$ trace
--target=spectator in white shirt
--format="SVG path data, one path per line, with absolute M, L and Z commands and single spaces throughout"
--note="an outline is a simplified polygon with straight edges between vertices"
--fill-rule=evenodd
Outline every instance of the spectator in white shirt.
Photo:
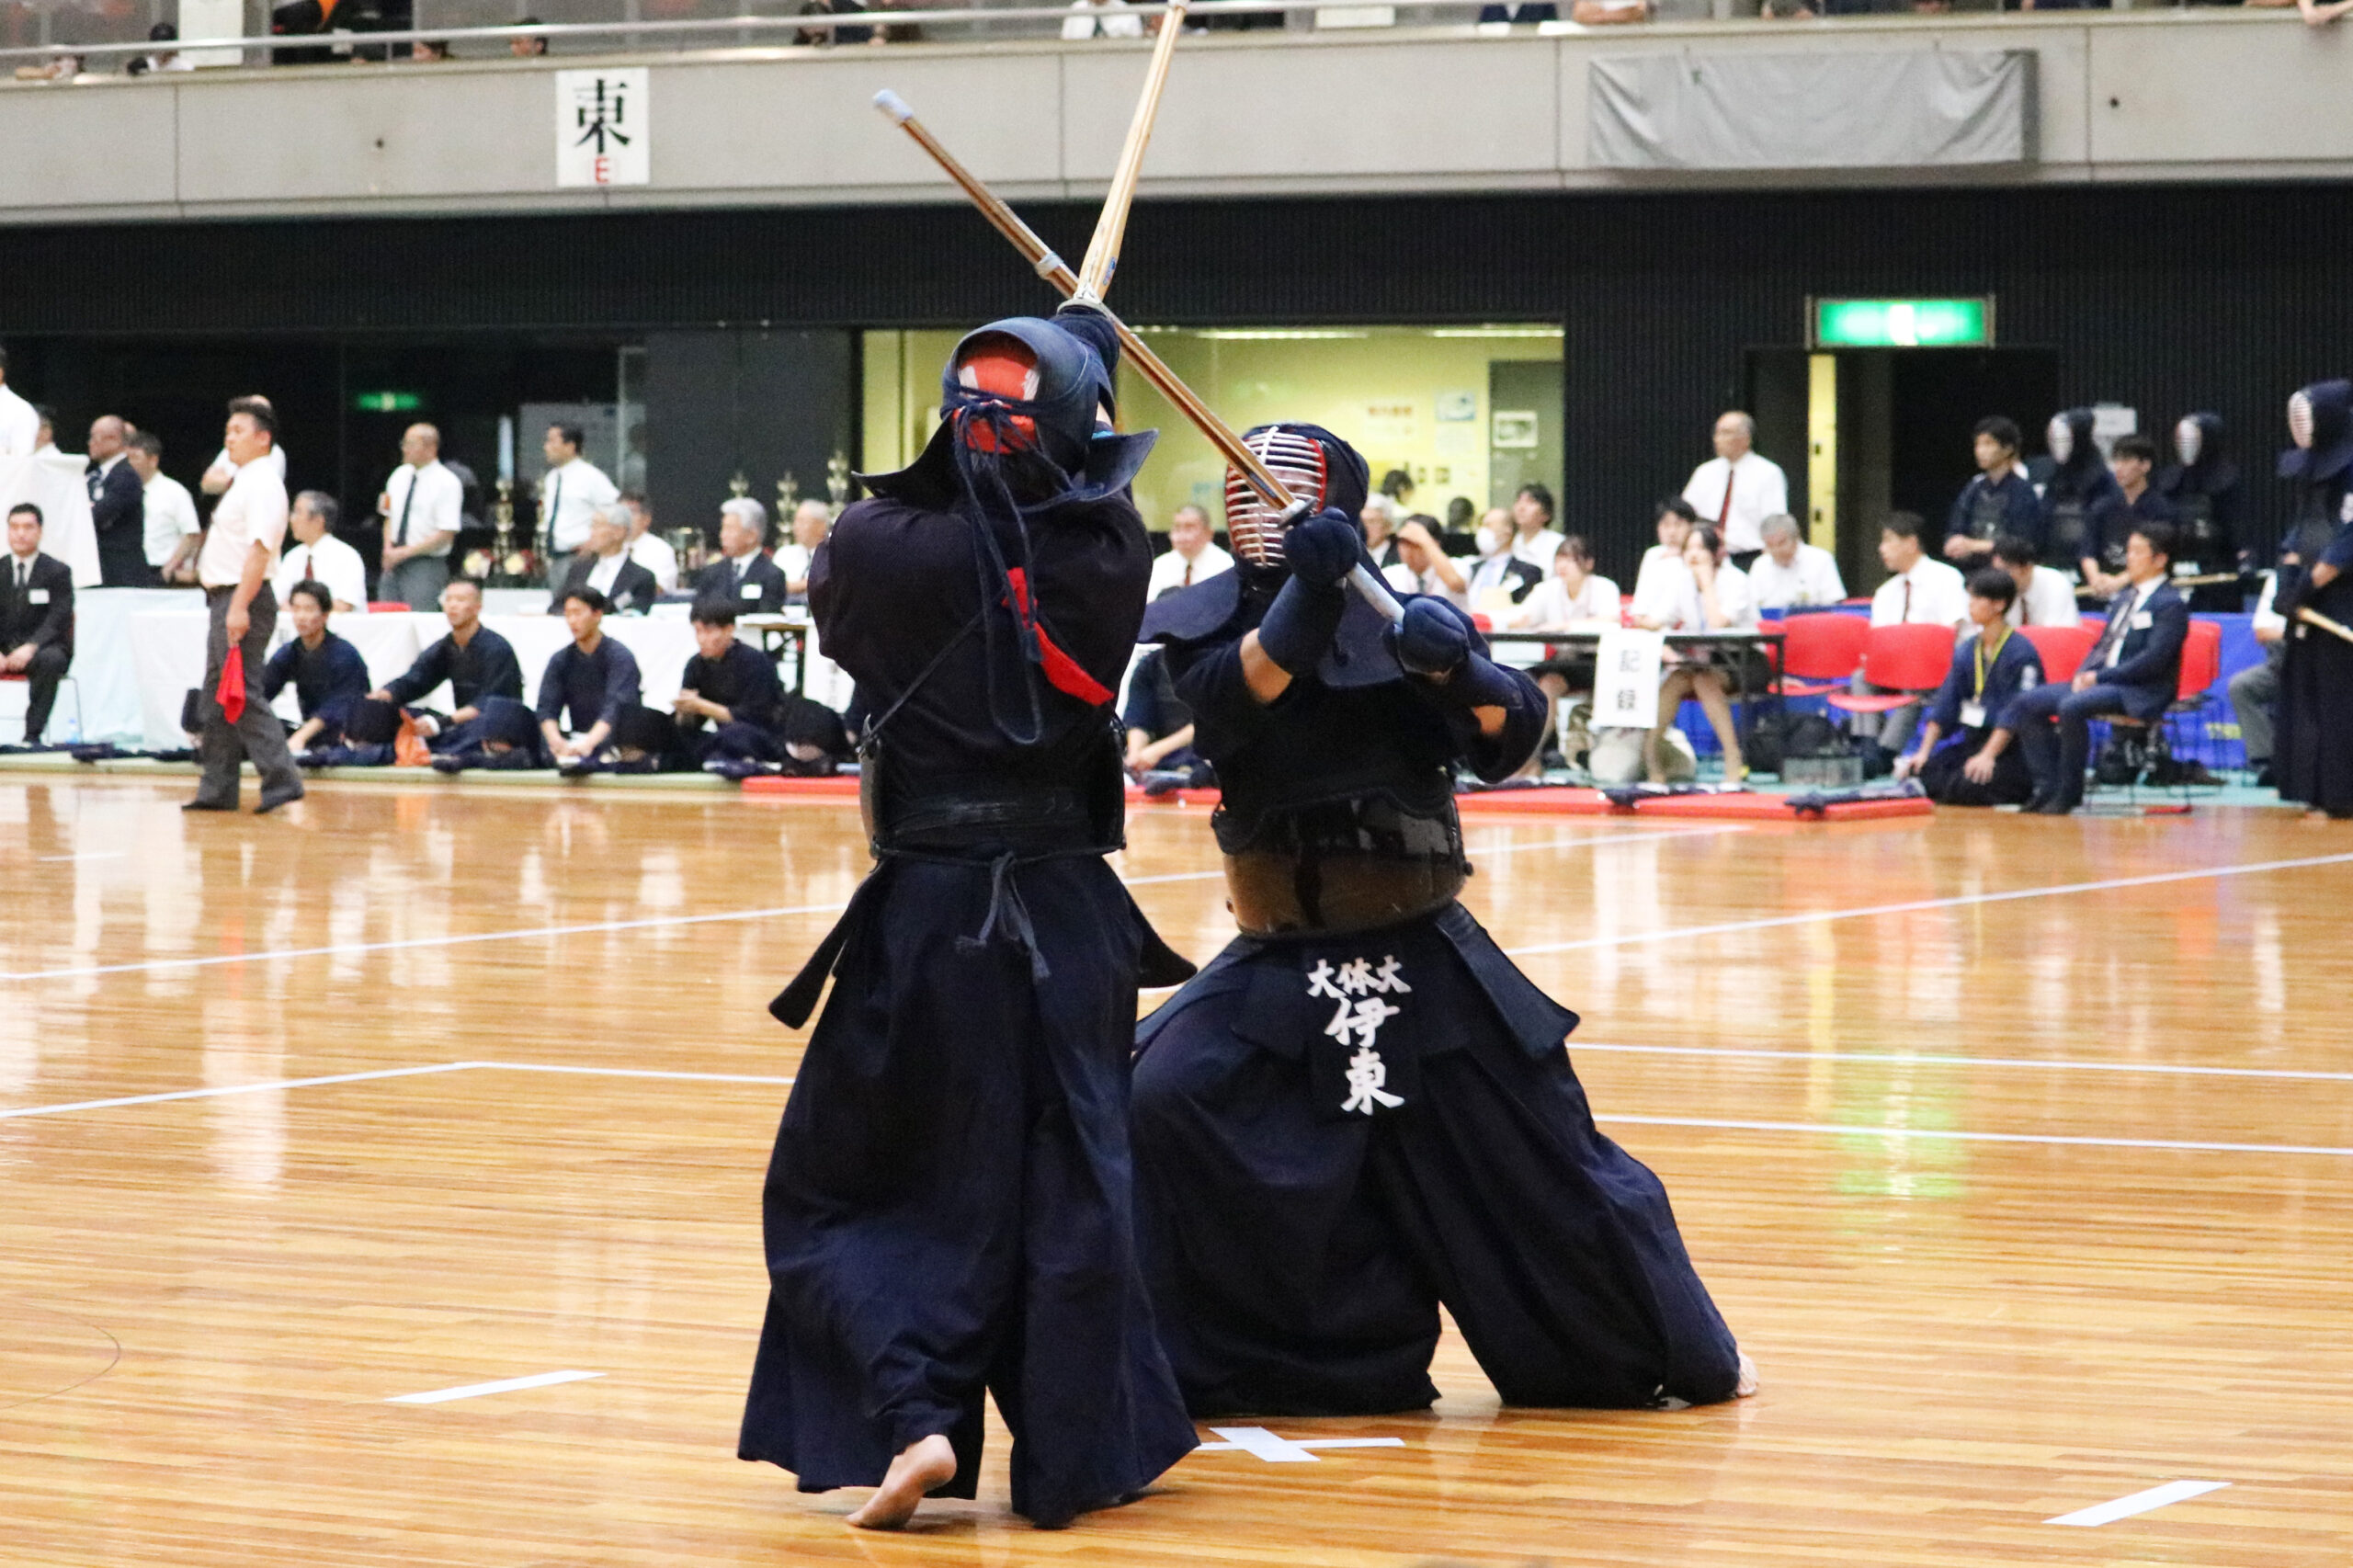
M 142 480 L 144 503 L 143 528 L 145 558 L 161 583 L 171 585 L 194 583 L 193 562 L 203 530 L 193 498 L 186 486 L 160 471 L 163 441 L 150 432 L 138 432 L 129 441 L 124 457 Z
M 0 457 L 30 456 L 39 445 L 39 415 L 32 405 L 7 384 L 7 358 L 4 348 L 0 348 Z
M 1586 539 L 1570 534 L 1554 556 L 1553 569 L 1499 625 L 1518 631 L 1593 631 L 1621 625 L 1622 607 L 1619 585 L 1593 571 L 1594 560 Z M 1574 751 L 1564 722 L 1569 697 L 1592 690 L 1595 669 L 1594 654 L 1574 646 L 1549 649 L 1538 643 L 1498 643 L 1498 658 L 1528 669 L 1548 699 L 1547 730 L 1560 736 L 1563 761 L 1574 759 Z
M 654 517 L 648 499 L 641 493 L 633 491 L 622 493 L 619 498 L 629 517 L 628 553 L 631 559 L 652 574 L 661 593 L 666 594 L 677 592 L 680 574 L 676 551 L 673 546 L 653 531 Z
M 1494 625 L 1504 626 L 1545 579 L 1543 571 L 1511 553 L 1515 532 L 1508 511 L 1499 507 L 1486 511 L 1474 530 L 1475 558 L 1468 569 L 1470 607 L 1475 614 L 1487 615 Z
M 422 422 L 409 426 L 400 442 L 404 463 L 392 471 L 376 506 L 383 528 L 378 597 L 420 610 L 435 609 L 449 575 L 448 556 L 462 525 L 463 483 L 438 460 L 439 436 L 437 427 Z
M 1740 665 L 1737 650 L 1722 655 L 1705 652 L 1686 654 L 1670 647 L 1660 687 L 1658 718 L 1645 744 L 1645 765 L 1650 782 L 1665 783 L 1668 776 L 1665 739 L 1684 699 L 1697 698 L 1722 746 L 1724 781 L 1735 784 L 1747 775 L 1731 702 L 1731 683 Z M 1758 619 L 1745 574 L 1730 562 L 1721 537 L 1711 525 L 1692 529 L 1684 552 L 1689 590 L 1673 623 L 1663 629 L 1672 632 L 1753 631 Z
M 1393 588 L 1400 592 L 1415 591 L 1411 574 L 1402 569 L 1402 555 L 1396 543 L 1395 532 L 1400 515 L 1392 500 L 1377 493 L 1367 499 L 1358 516 L 1371 562 Z
M 585 437 L 578 426 L 551 425 L 544 436 L 542 451 L 548 467 L 540 487 L 540 509 L 539 526 L 551 585 L 564 581 L 570 563 L 564 559 L 587 546 L 591 516 L 619 500 L 619 490 L 608 477 L 579 454 Z
M 1925 525 L 1915 514 L 1896 511 L 1883 522 L 1879 550 L 1881 562 L 1891 574 L 1874 593 L 1870 619 L 1873 628 L 1904 624 L 1941 624 L 1954 630 L 1956 642 L 1970 621 L 1965 581 L 1957 568 L 1926 555 L 1922 541 Z M 1875 778 L 1892 771 L 1894 757 L 1905 751 L 1922 706 L 1915 700 L 1881 714 L 1854 714 L 1855 731 L 1865 738 L 1865 774 Z M 1864 696 L 1881 694 L 1858 673 L 1850 681 L 1850 689 Z
M 2006 573 L 2018 585 L 2018 596 L 2005 614 L 2010 626 L 2075 626 L 2081 622 L 2081 613 L 2074 585 L 2064 574 L 2038 564 L 2036 546 L 2023 535 L 2003 534 L 1994 540 L 1990 563 Z
M 1765 518 L 1789 511 L 1786 476 L 1780 467 L 1753 449 L 1756 423 L 1745 412 L 1729 411 L 1720 416 L 1713 428 L 1715 457 L 1697 467 L 1682 493 L 1700 519 L 1712 518 L 1724 538 L 1733 563 L 1746 569 L 1765 547 L 1761 529 Z
M 332 595 L 332 612 L 340 614 L 364 608 L 368 603 L 365 565 L 358 551 L 338 538 L 334 531 L 339 514 L 338 503 L 322 492 L 306 490 L 293 499 L 288 521 L 289 540 L 272 580 L 278 603 L 287 604 L 295 585 L 313 580 L 325 585 Z
M 1470 609 L 1469 577 L 1459 563 L 1446 554 L 1434 531 L 1437 518 L 1418 513 L 1403 521 L 1396 535 L 1400 562 L 1397 571 L 1405 574 L 1411 585 L 1407 591 L 1441 597 L 1461 608 Z
M 1645 551 L 1640 562 L 1630 608 L 1632 625 L 1650 630 L 1661 630 L 1680 605 L 1687 569 L 1682 556 L 1697 519 L 1689 502 L 1673 496 L 1654 504 L 1655 544 Z
M 812 498 L 798 503 L 790 523 L 791 539 L 774 552 L 774 562 L 784 574 L 787 599 L 805 601 L 813 554 L 828 535 L 833 515 L 828 504 Z
M 233 481 L 238 465 L 232 458 L 229 448 L 224 446 L 200 478 L 199 489 L 208 495 L 219 496 L 225 494 Z M 285 485 L 288 470 L 285 449 L 274 443 L 259 460 L 269 464 L 281 488 Z M 238 401 L 259 407 L 274 415 L 269 400 L 262 394 L 253 393 Z
M 1846 588 L 1833 555 L 1802 540 L 1797 520 L 1786 512 L 1768 517 L 1760 526 L 1764 550 L 1746 568 L 1759 610 L 1803 609 L 1836 605 L 1846 597 Z
M 1063 23 L 1061 36 L 1064 40 L 1078 41 L 1095 38 L 1140 39 L 1144 35 L 1143 20 L 1131 13 L 1125 0 L 1073 0 L 1070 8 L 1074 14 Z
M 34 455 L 41 457 L 61 456 L 61 452 L 55 441 L 54 427 L 55 417 L 54 411 L 49 404 L 33 404 L 38 420 Z
M 2252 635 L 2265 655 L 2262 661 L 2237 671 L 2228 679 L 2228 696 L 2239 726 L 2245 764 L 2256 788 L 2271 788 L 2275 782 L 2272 767 L 2276 709 L 2278 705 L 2288 622 L 2275 607 L 2279 574 L 2275 571 L 2263 573 L 2262 585 L 2252 617 Z
M 1211 520 L 1203 508 L 1190 504 L 1178 507 L 1172 517 L 1168 531 L 1170 550 L 1154 559 L 1147 588 L 1147 603 L 1155 601 L 1167 592 L 1193 585 L 1233 569 L 1233 557 L 1214 543 Z
M 1553 496 L 1545 485 L 1530 483 L 1520 487 L 1511 507 L 1516 534 L 1512 551 L 1516 557 L 1549 573 L 1564 537 L 1553 525 L 1555 508 Z

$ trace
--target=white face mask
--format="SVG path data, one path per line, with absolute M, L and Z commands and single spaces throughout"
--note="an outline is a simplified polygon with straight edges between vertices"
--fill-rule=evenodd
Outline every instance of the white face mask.
M 2309 449 L 2313 440 L 2313 413 L 2311 400 L 2301 391 L 2290 397 L 2288 407 L 2288 422 L 2294 445 L 2300 449 Z
M 2196 465 L 2202 449 L 2203 429 L 2194 419 L 2185 418 L 2177 425 L 2175 434 L 2175 449 L 2178 461 L 2185 467 Z
M 1481 557 L 1492 557 L 1501 552 L 1505 547 L 1506 540 L 1502 532 L 1489 525 L 1482 525 L 1475 532 L 1476 548 Z
M 2073 451 L 2074 433 L 2073 427 L 2063 415 L 2055 415 L 2049 423 L 2046 433 L 2048 450 L 2053 460 L 2063 465 L 2070 460 Z

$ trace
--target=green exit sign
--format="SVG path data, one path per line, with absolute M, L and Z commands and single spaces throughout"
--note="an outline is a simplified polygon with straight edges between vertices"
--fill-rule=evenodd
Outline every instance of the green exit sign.
M 415 392 L 394 391 L 360 392 L 353 396 L 353 406 L 358 412 L 386 414 L 413 412 L 422 408 L 422 395 Z
M 1987 347 L 1993 343 L 1994 311 L 1992 298 L 1963 299 L 1869 300 L 1819 299 L 1812 301 L 1812 347 Z

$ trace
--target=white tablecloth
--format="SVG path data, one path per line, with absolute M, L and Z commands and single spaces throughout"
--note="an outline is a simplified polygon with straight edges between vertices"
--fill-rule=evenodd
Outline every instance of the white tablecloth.
M 73 571 L 76 589 L 97 587 L 102 576 L 94 519 L 83 475 L 88 467 L 86 457 L 72 454 L 0 457 L 0 512 L 26 501 L 40 506 L 43 515 L 42 551 L 65 562 Z

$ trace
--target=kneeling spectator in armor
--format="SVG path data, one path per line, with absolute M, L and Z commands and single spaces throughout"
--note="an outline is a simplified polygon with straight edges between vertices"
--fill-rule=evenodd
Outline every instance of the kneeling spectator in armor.
M 478 750 L 483 746 L 481 722 L 484 702 L 493 697 L 519 704 L 524 692 L 520 665 L 509 642 L 481 624 L 482 590 L 472 578 L 451 580 L 442 590 L 439 602 L 449 627 L 449 633 L 424 650 L 407 672 L 369 694 L 371 702 L 403 708 L 432 752 L 454 754 Z M 452 709 L 447 715 L 418 705 L 445 683 L 450 687 Z
M 1143 785 L 1148 795 L 1162 795 L 1178 789 L 1214 787 L 1214 772 L 1194 747 L 1195 729 L 1191 714 L 1176 692 L 1165 652 L 1155 647 L 1139 659 L 1129 682 L 1129 695 L 1121 719 L 1125 733 L 1125 765 L 1130 775 Z
M 352 644 L 325 629 L 333 606 L 332 591 L 319 582 L 305 579 L 289 590 L 289 615 L 296 635 L 272 654 L 264 673 L 264 698 L 273 701 L 290 681 L 295 687 L 302 720 L 286 743 L 300 761 L 313 766 L 389 761 L 389 751 L 382 756 L 352 756 L 345 733 L 355 709 L 368 695 L 368 676 L 364 660 Z
M 747 776 L 780 760 L 783 698 L 774 662 L 766 653 L 736 638 L 737 608 L 725 597 L 711 594 L 698 599 L 691 615 L 699 652 L 687 662 L 673 709 L 676 740 L 671 755 L 682 765 Z
M 536 712 L 545 750 L 559 770 L 589 771 L 618 765 L 651 768 L 676 734 L 667 716 L 642 705 L 641 671 L 631 650 L 600 631 L 611 603 L 597 588 L 574 586 L 564 593 L 563 616 L 574 641 L 556 653 L 541 674 Z
M 2021 692 L 2042 684 L 2042 670 L 2035 646 L 2010 625 L 2008 615 L 2019 594 L 2012 574 L 1999 566 L 1978 569 L 1968 580 L 1970 619 L 1977 633 L 1958 644 L 1948 675 L 1930 703 L 1916 749 L 1895 762 L 1893 773 L 1898 780 L 1916 774 L 1930 799 L 1945 805 L 2023 804 L 2033 793 L 2033 779 L 2005 718 L 2009 704 Z

